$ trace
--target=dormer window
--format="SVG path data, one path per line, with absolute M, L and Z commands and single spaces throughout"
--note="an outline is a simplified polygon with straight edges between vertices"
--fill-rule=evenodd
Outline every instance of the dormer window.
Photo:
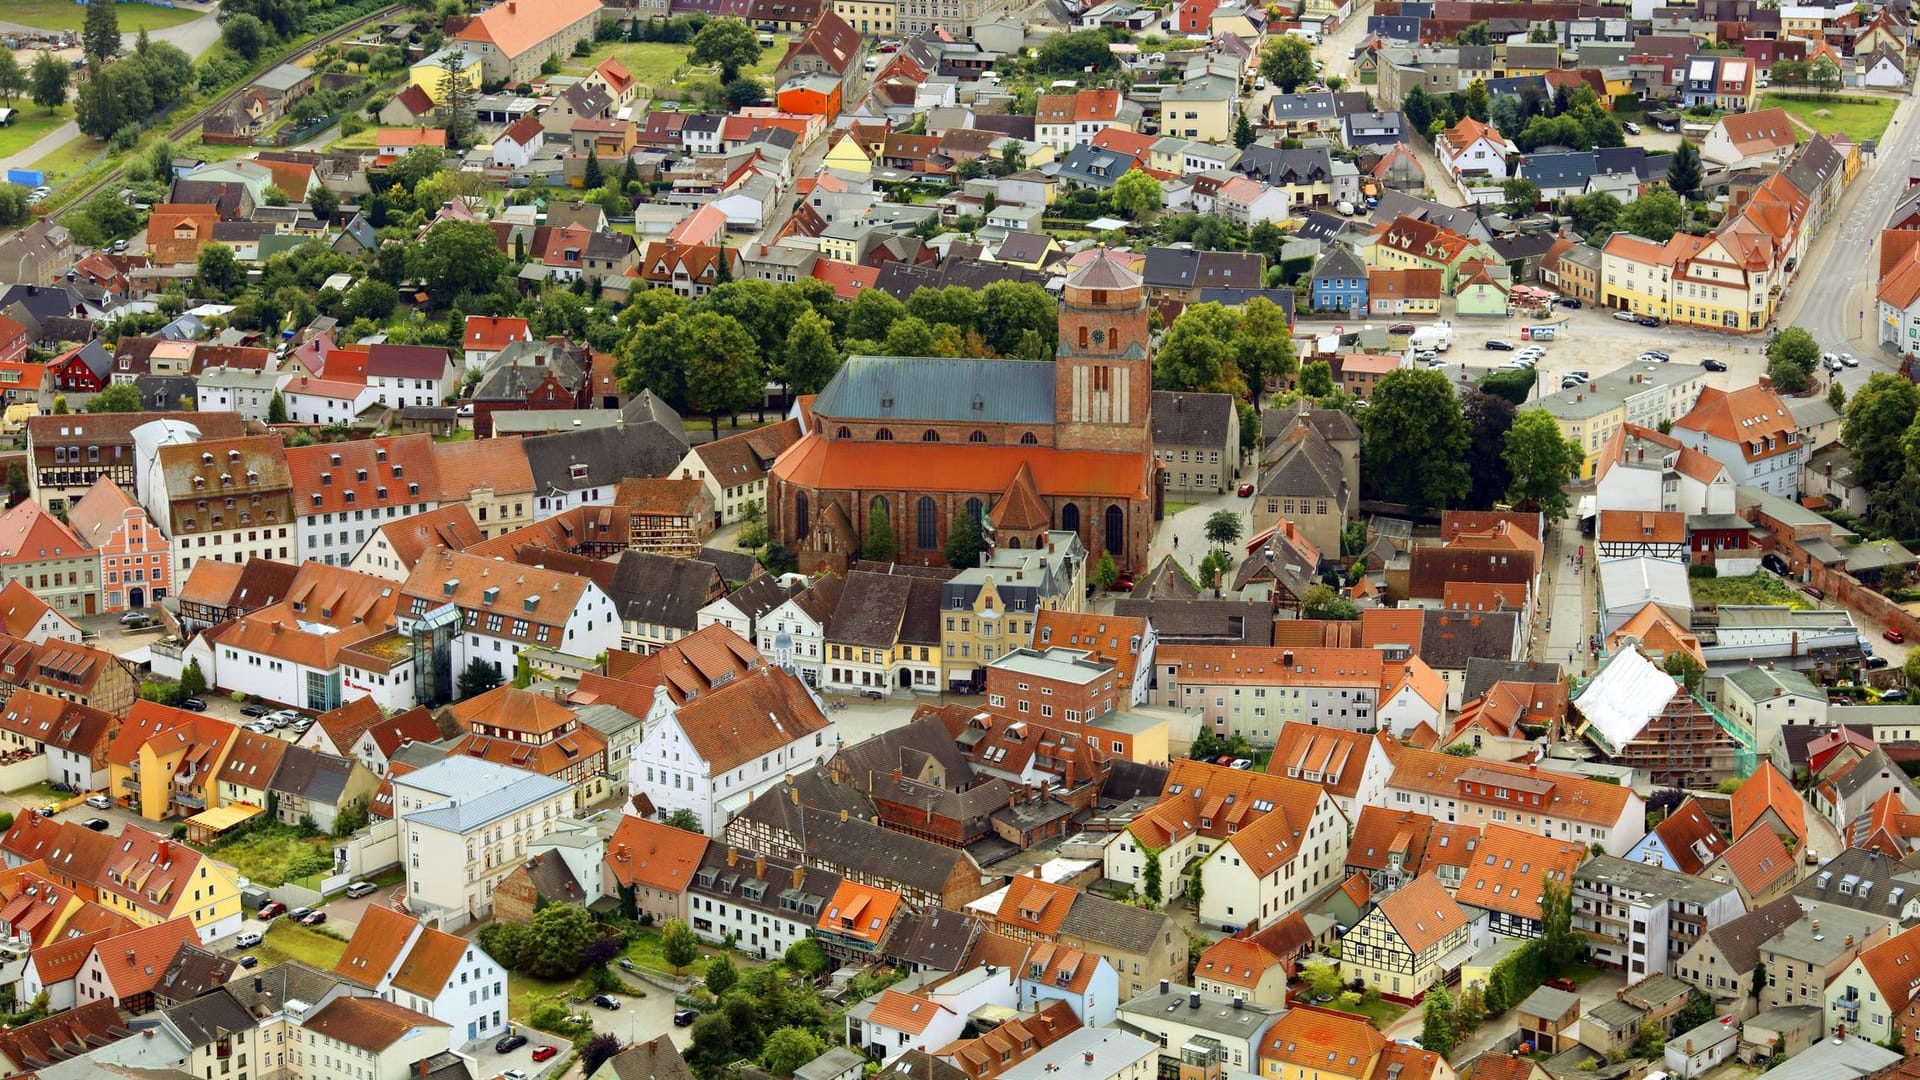
M 332 477 L 330 472 L 323 472 L 320 476 L 321 486 L 331 486 Z

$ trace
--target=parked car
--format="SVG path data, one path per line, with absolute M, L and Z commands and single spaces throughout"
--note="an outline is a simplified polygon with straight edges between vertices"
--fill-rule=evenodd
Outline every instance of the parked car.
M 517 1033 L 513 1033 L 504 1036 L 496 1041 L 494 1049 L 498 1053 L 507 1053 L 527 1044 L 530 1040 L 525 1036 Z
M 1502 339 L 1490 339 L 1485 342 L 1485 348 L 1490 351 L 1504 351 L 1509 352 L 1514 351 L 1514 347 L 1512 343 Z
M 1860 365 L 1859 359 L 1851 353 L 1841 353 L 1840 358 L 1843 365 L 1850 368 L 1857 367 Z
M 1643 315 L 1636 317 L 1634 321 L 1641 326 L 1651 328 L 1656 328 L 1662 325 L 1661 320 L 1655 317 Z
M 119 620 L 122 625 L 142 624 L 151 621 L 151 616 L 143 611 L 134 610 L 125 612 Z
M 85 820 L 82 824 L 86 828 L 98 832 L 103 832 L 107 831 L 111 828 L 111 824 L 107 819 L 101 818 L 93 818 Z
M 631 972 L 638 970 L 635 964 L 629 957 L 621 957 L 618 961 L 618 966 L 624 970 Z
M 1800 591 L 1814 599 L 1821 600 L 1825 599 L 1825 594 L 1823 590 L 1813 585 L 1803 585 Z
M 262 934 L 258 931 L 243 931 L 235 938 L 235 947 L 240 948 L 246 948 L 257 946 L 262 941 Z
M 676 1027 L 688 1027 L 695 1023 L 698 1017 L 697 1011 L 690 1009 L 682 1009 L 675 1012 L 673 1016 L 673 1022 Z
M 294 908 L 286 913 L 288 918 L 293 921 L 298 921 L 315 910 L 312 908 L 303 906 Z
M 377 887 L 374 883 L 362 880 L 350 883 L 344 894 L 349 898 L 359 898 L 370 894 L 376 891 Z
M 253 718 L 264 717 L 269 711 L 263 706 L 250 704 L 242 707 L 240 711 L 242 716 Z
M 242 969 L 252 969 L 258 965 L 258 958 L 252 955 L 243 955 L 237 962 L 237 966 Z
M 1249 498 L 1253 496 L 1254 492 L 1254 485 L 1250 482 L 1242 482 L 1237 487 L 1236 492 L 1238 497 L 1245 498 Z
M 1766 569 L 1780 576 L 1786 576 L 1789 571 L 1788 564 L 1778 555 L 1770 552 L 1762 555 L 1761 565 Z
M 1894 688 L 1880 693 L 1880 700 L 1884 702 L 1895 702 L 1907 700 L 1908 695 L 1908 691 L 1903 688 Z
M 1560 297 L 1557 302 L 1560 306 L 1572 309 L 1581 309 L 1583 306 L 1582 301 L 1577 298 L 1571 297 Z
M 1883 632 L 1882 636 L 1886 641 L 1897 644 L 1904 642 L 1904 633 L 1900 630 L 1896 628 L 1889 628 Z
M 1388 330 L 1389 334 L 1396 335 L 1409 335 L 1415 332 L 1415 326 L 1411 323 L 1400 323 L 1389 326 Z
M 1640 354 L 1638 359 L 1642 361 L 1653 362 L 1666 362 L 1670 361 L 1670 355 L 1664 351 L 1648 349 L 1644 351 Z
M 1115 583 L 1112 591 L 1121 592 L 1131 592 L 1136 585 L 1130 575 L 1123 574 Z
M 611 1010 L 617 1010 L 621 1007 L 618 1000 L 606 994 L 599 994 L 594 996 L 592 1000 L 593 1004 L 604 1009 Z
M 1701 365 L 1705 370 L 1713 372 L 1724 372 L 1728 370 L 1727 365 L 1723 362 L 1713 358 L 1702 358 Z
M 180 702 L 180 707 L 189 711 L 200 712 L 205 712 L 208 707 L 207 703 L 202 699 L 195 697 L 189 697 Z
M 1612 317 L 1616 321 L 1631 323 L 1637 322 L 1638 317 L 1633 313 L 1629 311 L 1622 310 L 1614 313 Z
M 309 913 L 299 919 L 301 925 L 312 927 L 324 924 L 327 920 L 327 913 L 323 911 L 309 911 Z
M 1641 134 L 1641 128 L 1638 123 L 1630 121 L 1623 121 L 1621 125 L 1626 133 L 1637 136 Z
M 1885 668 L 1889 666 L 1889 662 L 1888 658 L 1876 654 L 1867 657 L 1864 662 L 1864 666 L 1870 670 L 1876 670 Z
M 550 1044 L 544 1044 L 535 1048 L 531 1053 L 531 1059 L 536 1062 L 543 1062 L 554 1058 L 558 1053 L 557 1047 Z
M 95 794 L 89 796 L 85 801 L 86 806 L 99 810 L 107 810 L 111 808 L 111 801 L 105 794 Z
M 256 917 L 264 921 L 269 921 L 287 912 L 287 907 L 284 903 L 277 901 L 268 901 L 257 910 Z
M 1554 989 L 1570 993 L 1577 993 L 1579 987 L 1571 979 L 1563 977 L 1555 977 L 1545 981 L 1545 985 Z

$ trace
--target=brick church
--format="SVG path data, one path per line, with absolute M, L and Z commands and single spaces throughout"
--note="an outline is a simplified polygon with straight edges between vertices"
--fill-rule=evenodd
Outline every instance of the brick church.
M 1068 277 L 1059 309 L 1059 343 L 1055 361 L 882 357 L 852 357 L 813 401 L 807 434 L 777 460 L 769 493 L 772 536 L 797 554 L 802 570 L 843 569 L 858 556 L 871 514 L 886 513 L 896 538 L 896 562 L 938 565 L 955 514 L 982 515 L 995 547 L 1032 547 L 1050 530 L 1076 531 L 1093 558 L 1108 552 L 1123 571 L 1144 570 L 1153 523 L 1161 512 L 1161 483 L 1151 444 L 1152 373 L 1146 288 L 1123 254 L 1102 251 Z

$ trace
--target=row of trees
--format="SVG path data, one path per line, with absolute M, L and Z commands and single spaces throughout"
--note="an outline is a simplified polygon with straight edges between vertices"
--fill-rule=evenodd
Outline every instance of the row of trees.
M 1920 390 L 1902 376 L 1876 372 L 1847 402 L 1841 439 L 1852 452 L 1856 477 L 1869 494 L 1867 524 L 1888 535 L 1905 538 L 1920 535 L 1920 422 Z
M 1283 310 L 1263 297 L 1256 297 L 1237 310 L 1213 302 L 1188 306 L 1169 329 L 1153 357 L 1155 388 L 1161 390 L 1231 394 L 1239 405 L 1243 449 L 1257 444 L 1259 417 L 1251 402 L 1262 399 L 1269 380 L 1283 380 L 1294 373 L 1298 361 Z
M 75 102 L 75 123 L 83 133 L 98 139 L 124 138 L 129 145 L 137 140 L 148 118 L 182 100 L 195 84 L 192 58 L 171 43 L 150 41 L 143 30 L 133 55 L 94 71 L 82 85 Z
M 66 101 L 70 69 L 49 51 L 39 51 L 31 65 L 23 66 L 12 50 L 0 50 L 0 99 L 12 108 L 16 96 L 29 96 L 34 103 L 48 110 L 56 109 Z
M 1558 519 L 1569 509 L 1565 488 L 1583 459 L 1579 446 L 1560 435 L 1558 424 L 1543 408 L 1516 413 L 1511 402 L 1482 390 L 1457 396 L 1444 375 L 1436 371 L 1404 369 L 1388 373 L 1377 383 L 1368 408 L 1360 414 L 1362 489 L 1373 498 L 1405 504 L 1418 511 L 1458 504 L 1489 505 L 1498 497 Z

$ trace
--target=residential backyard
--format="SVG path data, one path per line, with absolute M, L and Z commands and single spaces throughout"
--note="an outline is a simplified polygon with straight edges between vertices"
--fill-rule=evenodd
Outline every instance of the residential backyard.
M 0 21 L 43 29 L 79 31 L 84 20 L 86 7 L 71 0 L 6 0 L 0 7 Z M 212 5 L 184 3 L 176 7 L 163 7 L 145 3 L 119 3 L 117 14 L 118 26 L 122 33 L 134 33 L 141 30 L 157 30 L 186 23 L 209 13 Z
M 1781 605 L 1801 609 L 1812 607 L 1810 600 L 1784 580 L 1770 573 L 1758 572 L 1740 577 L 1690 578 L 1691 595 L 1696 606 L 1755 605 Z
M 689 64 L 690 46 L 659 42 L 599 42 L 586 57 L 571 58 L 564 63 L 562 71 L 572 74 L 585 74 L 609 57 L 616 57 L 646 90 L 641 100 L 696 102 L 707 93 L 718 94 L 721 85 L 717 69 Z M 785 35 L 775 35 L 775 45 L 762 49 L 758 62 L 742 71 L 742 75 L 758 79 L 772 95 L 771 76 L 787 46 Z
M 258 884 L 269 887 L 290 882 L 316 888 L 319 878 L 329 875 L 333 866 L 333 839 L 323 834 L 303 836 L 292 826 L 273 824 L 258 827 L 233 840 L 219 842 L 210 850 L 214 857 L 230 864 L 240 873 Z
M 1866 140 L 1879 140 L 1893 117 L 1898 102 L 1891 98 L 1845 97 L 1822 98 L 1769 92 L 1762 95 L 1758 108 L 1782 107 L 1799 122 L 1824 135 L 1843 132 L 1856 143 Z
M 297 925 L 283 917 L 271 923 L 261 943 L 247 951 L 258 958 L 263 969 L 291 959 L 323 971 L 331 971 L 345 950 L 346 942 L 313 929 Z

